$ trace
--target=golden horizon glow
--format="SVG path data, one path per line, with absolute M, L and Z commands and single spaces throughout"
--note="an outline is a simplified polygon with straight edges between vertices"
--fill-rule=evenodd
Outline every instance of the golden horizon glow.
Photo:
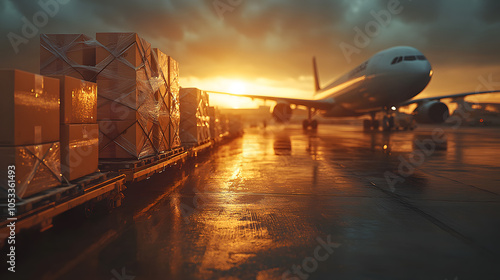
M 306 86 L 302 78 L 296 80 L 290 79 L 277 81 L 264 78 L 247 79 L 243 78 L 228 78 L 219 76 L 201 79 L 194 77 L 180 78 L 181 87 L 195 87 L 203 90 L 210 91 L 224 92 L 236 94 L 261 95 L 266 96 L 277 96 L 308 99 L 312 97 L 312 82 Z M 232 96 L 220 94 L 210 94 L 210 105 L 222 108 L 245 109 L 258 108 L 259 106 L 272 103 L 272 101 L 265 102 L 260 100 L 242 97 Z M 310 90 L 307 89 L 309 85 Z
M 239 94 L 273 96 L 304 99 L 313 99 L 313 76 L 302 76 L 295 78 L 289 78 L 280 80 L 260 77 L 235 77 L 234 74 L 221 74 L 213 77 L 200 78 L 192 76 L 180 78 L 181 86 L 186 87 L 196 87 L 205 90 L 209 90 Z M 415 98 L 424 98 L 458 93 L 471 92 L 490 89 L 497 88 L 500 82 L 498 78 L 492 74 L 495 69 L 491 67 L 479 67 L 472 69 L 476 73 L 484 73 L 482 74 L 476 74 L 464 73 L 463 69 L 458 69 L 443 67 L 436 67 L 433 70 L 433 77 L 428 87 Z M 211 94 L 211 105 L 223 108 L 258 108 L 258 106 L 266 104 L 271 105 L 271 100 L 266 103 L 262 101 L 219 94 Z M 468 97 L 470 101 L 489 103 L 500 102 L 500 94 L 487 94 Z M 327 86 L 327 83 L 322 83 L 322 87 Z

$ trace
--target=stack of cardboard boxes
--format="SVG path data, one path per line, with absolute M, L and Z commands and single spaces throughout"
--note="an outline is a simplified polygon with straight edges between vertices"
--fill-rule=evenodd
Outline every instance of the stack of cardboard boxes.
M 222 137 L 222 130 L 220 120 L 220 113 L 219 109 L 212 106 L 208 108 L 208 112 L 210 121 L 209 125 L 210 129 L 210 134 L 212 138 L 216 140 L 220 140 Z
M 60 115 L 61 170 L 64 177 L 69 181 L 71 181 L 92 173 L 96 172 L 98 165 L 98 140 L 99 130 L 97 122 L 97 84 L 66 76 L 52 76 L 60 81 L 61 106 Z
M 208 94 L 205 92 L 196 88 L 181 88 L 180 93 L 180 114 L 181 118 L 180 123 L 180 133 L 181 143 L 184 145 L 199 145 L 211 139 L 209 124 L 210 119 L 209 118 L 208 109 L 209 105 Z
M 0 78 L 2 102 L 0 102 L 0 118 L 2 122 L 2 133 L 0 133 L 0 171 L 6 175 L 8 170 L 14 170 L 15 174 L 10 174 L 9 179 L 15 182 L 14 186 L 17 197 L 24 198 L 59 185 L 61 181 L 59 132 L 59 101 L 59 80 L 18 70 L 0 70 Z M 7 179 L 0 182 L 2 193 L 6 193 L 9 188 Z
M 155 47 L 151 56 L 154 90 L 155 98 L 158 103 L 159 108 L 158 121 L 153 124 L 153 141 L 156 149 L 162 153 L 180 146 L 179 125 L 180 120 L 179 103 L 179 69 L 178 64 L 172 57 L 168 56 Z
M 41 72 L 47 75 L 62 74 L 82 78 L 88 81 L 95 81 L 98 87 L 97 110 L 97 121 L 99 125 L 99 159 L 138 159 L 162 153 L 180 145 L 178 128 L 180 123 L 178 95 L 178 65 L 176 61 L 157 50 L 152 56 L 151 45 L 135 33 L 96 33 L 96 40 L 82 34 L 41 35 Z
M 158 118 L 158 109 L 151 83 L 151 45 L 135 33 L 97 33 L 96 38 L 100 44 L 96 50 L 96 67 L 100 70 L 96 79 L 99 91 L 98 102 L 98 120 L 100 127 L 100 158 L 143 158 L 157 153 L 153 143 L 153 124 Z

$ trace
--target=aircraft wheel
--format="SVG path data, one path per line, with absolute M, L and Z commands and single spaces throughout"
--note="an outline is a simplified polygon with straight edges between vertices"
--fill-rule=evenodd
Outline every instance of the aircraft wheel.
M 380 126 L 380 124 L 378 120 L 374 120 L 372 124 L 372 128 L 375 130 L 378 130 Z
M 366 120 L 366 118 L 363 122 L 363 127 L 365 131 L 369 131 L 371 127 L 371 122 L 370 120 Z
M 310 125 L 308 120 L 304 120 L 302 124 L 303 129 L 306 130 L 308 129 L 309 125 Z
M 312 120 L 310 124 L 311 128 L 314 130 L 316 130 L 318 128 L 318 124 L 317 120 Z

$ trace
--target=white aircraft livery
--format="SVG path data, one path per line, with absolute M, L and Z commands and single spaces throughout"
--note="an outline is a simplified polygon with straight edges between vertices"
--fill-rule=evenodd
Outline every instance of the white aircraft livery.
M 292 113 L 291 105 L 303 106 L 308 109 L 309 117 L 303 123 L 304 129 L 310 128 L 317 129 L 318 121 L 312 119 L 317 112 L 325 117 L 352 117 L 366 115 L 370 115 L 372 119 L 364 121 L 364 130 L 372 129 L 378 130 L 380 125 L 385 130 L 390 130 L 395 127 L 394 114 L 399 107 L 417 103 L 417 107 L 413 113 L 412 121 L 405 123 L 403 128 L 413 128 L 411 123 L 415 121 L 421 123 L 442 123 L 448 118 L 449 114 L 448 106 L 439 100 L 446 98 L 462 98 L 469 95 L 499 92 L 498 90 L 493 91 L 472 92 L 411 100 L 427 87 L 433 75 L 431 64 L 421 52 L 415 48 L 406 46 L 398 46 L 381 51 L 329 85 L 321 89 L 315 60 L 313 57 L 313 66 L 315 85 L 315 91 L 313 99 L 298 99 L 268 96 L 229 94 L 237 96 L 276 101 L 272 114 L 277 121 L 285 122 L 290 120 Z M 381 123 L 375 118 L 378 112 L 385 113 Z M 207 91 L 215 93 L 230 94 L 215 91 Z

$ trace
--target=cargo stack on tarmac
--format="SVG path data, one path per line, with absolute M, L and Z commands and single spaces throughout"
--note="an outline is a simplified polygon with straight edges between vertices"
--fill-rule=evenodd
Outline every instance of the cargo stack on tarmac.
M 62 175 L 66 180 L 71 181 L 96 172 L 98 168 L 98 142 L 99 130 L 97 122 L 97 85 L 94 83 L 67 76 L 52 76 L 60 80 L 60 85 L 61 101 L 60 106 L 61 162 Z
M 96 50 L 96 65 L 99 74 L 96 79 L 99 91 L 98 98 L 98 119 L 100 131 L 99 157 L 105 159 L 140 159 L 158 154 L 158 150 L 153 146 L 153 125 L 158 119 L 158 112 L 153 87 L 151 83 L 151 45 L 135 33 L 97 33 L 96 38 L 100 44 Z
M 208 94 L 200 89 L 194 88 L 182 88 L 180 91 L 181 104 L 180 109 L 181 116 L 180 129 L 181 143 L 186 146 L 194 146 L 203 144 L 211 139 L 210 133 L 208 109 L 209 105 Z
M 208 112 L 210 121 L 209 125 L 210 129 L 210 133 L 214 141 L 219 142 L 223 137 L 223 135 L 220 120 L 220 112 L 218 108 L 211 106 L 208 108 Z
M 16 231 L 35 227 L 44 230 L 51 227 L 53 218 L 82 204 L 86 214 L 90 214 L 96 203 L 104 201 L 109 208 L 120 206 L 125 182 L 143 180 L 174 165 L 181 166 L 184 161 L 213 146 L 216 139 L 228 137 L 229 123 L 227 119 L 219 124 L 218 114 L 213 110 L 213 140 L 210 131 L 209 100 L 206 92 L 194 88 L 181 90 L 179 84 L 179 64 L 171 57 L 166 55 L 158 49 L 152 49 L 150 44 L 135 33 L 97 33 L 96 40 L 84 34 L 41 34 L 40 39 L 40 71 L 43 76 L 16 70 L 0 70 L 1 94 L 4 98 L 0 104 L 0 116 L 2 120 L 0 139 L 0 170 L 9 171 L 9 180 L 0 182 L 0 205 L 4 211 L 0 223 L 0 245 L 8 234 L 6 211 L 17 217 Z M 13 203 L 5 204 L 12 197 Z
M 155 99 L 157 103 L 158 113 L 158 121 L 153 124 L 153 142 L 155 147 L 159 153 L 164 153 L 181 146 L 179 131 L 180 120 L 179 101 L 179 67 L 178 62 L 171 57 L 165 54 L 158 49 L 154 48 L 151 55 L 153 82 L 155 93 Z
M 2 122 L 2 133 L 0 133 L 0 168 L 4 173 L 12 167 L 15 172 L 15 192 L 18 198 L 25 198 L 57 186 L 61 184 L 59 125 L 59 84 L 58 80 L 18 70 L 0 70 L 0 78 L 2 102 L 0 102 L 0 118 Z M 0 182 L 1 188 L 1 196 L 5 198 L 9 188 L 5 179 Z

